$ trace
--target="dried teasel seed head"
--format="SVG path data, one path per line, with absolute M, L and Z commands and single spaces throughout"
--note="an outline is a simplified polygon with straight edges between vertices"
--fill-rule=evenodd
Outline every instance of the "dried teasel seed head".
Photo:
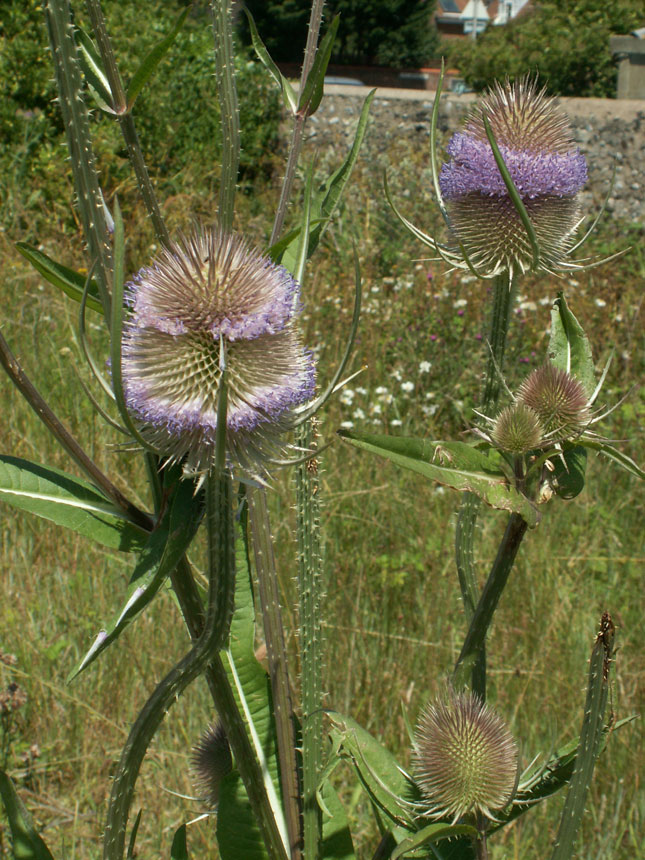
M 457 820 L 468 815 L 483 815 L 490 818 L 510 802 L 516 786 L 518 767 L 518 752 L 516 744 L 504 721 L 476 695 L 470 692 L 456 692 L 451 689 L 445 697 L 427 706 L 421 713 L 415 734 L 414 777 L 422 795 L 429 805 L 428 815 L 435 818 Z
M 590 418 L 589 400 L 581 383 L 573 376 L 549 363 L 533 371 L 521 385 L 517 393 L 517 401 L 531 408 L 538 416 L 545 430 L 554 440 L 571 438 L 579 435 L 589 422 Z
M 491 433 L 491 437 L 496 446 L 505 451 L 518 455 L 523 454 L 539 446 L 543 436 L 544 431 L 537 413 L 529 406 L 521 402 L 509 406 L 502 410 L 496 419 Z

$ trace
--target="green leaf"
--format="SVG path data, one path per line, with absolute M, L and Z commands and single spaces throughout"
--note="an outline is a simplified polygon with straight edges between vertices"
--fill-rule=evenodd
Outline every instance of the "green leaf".
M 170 860 L 188 860 L 187 840 L 186 831 L 186 825 L 182 824 L 175 833 L 171 848 Z
M 47 281 L 60 289 L 71 298 L 78 302 L 81 301 L 86 281 L 85 276 L 56 262 L 42 252 L 24 242 L 18 242 L 15 247 Z M 103 309 L 99 297 L 98 283 L 92 279 L 89 285 L 87 301 L 87 307 L 102 314 Z
M 127 89 L 127 100 L 128 110 L 131 110 L 138 95 L 156 70 L 159 64 L 171 46 L 183 25 L 190 9 L 186 8 L 179 16 L 174 26 L 168 35 L 152 49 L 146 56 L 132 78 Z
M 295 91 L 289 82 L 282 74 L 279 69 L 270 56 L 267 49 L 260 37 L 254 20 L 248 8 L 244 5 L 243 9 L 248 19 L 252 43 L 258 57 L 281 88 L 283 99 L 285 106 L 290 113 L 295 114 L 298 108 L 298 99 Z
M 365 134 L 369 117 L 369 112 L 376 90 L 372 90 L 366 98 L 361 111 L 353 143 L 344 161 L 322 186 L 318 199 L 319 210 L 321 217 L 312 219 L 312 225 L 315 225 L 311 233 L 308 252 L 310 257 L 314 252 L 319 242 L 322 233 L 333 216 L 337 208 L 358 158 Z
M 477 829 L 469 825 L 452 825 L 441 822 L 437 822 L 426 826 L 412 836 L 404 839 L 390 855 L 391 860 L 398 860 L 407 853 L 422 846 L 437 842 L 444 839 L 449 839 L 466 836 L 471 838 L 477 835 Z
M 402 801 L 414 800 L 416 788 L 404 774 L 399 765 L 388 749 L 351 718 L 329 710 L 328 715 L 333 727 L 330 733 L 333 745 L 333 752 L 323 775 L 323 785 L 339 760 L 346 761 L 352 766 L 370 799 L 390 820 L 395 825 L 399 825 L 409 830 L 415 830 L 414 814 Z
M 510 198 L 523 225 L 532 249 L 532 268 L 537 269 L 540 257 L 540 250 L 535 230 L 524 204 L 501 154 L 490 125 L 489 118 L 483 111 L 482 117 L 487 137 L 492 150 L 495 161 L 505 184 Z
M 142 817 L 143 809 L 139 809 L 133 825 L 131 831 L 126 854 L 126 860 L 135 860 L 135 849 L 136 839 L 141 821 Z
M 574 498 L 580 494 L 584 488 L 587 459 L 587 453 L 584 446 L 563 443 L 563 450 L 561 455 L 557 455 L 551 459 L 554 470 L 551 476 L 551 482 L 555 493 L 561 498 L 569 500 Z
M 12 845 L 12 855 L 15 860 L 53 860 L 53 857 L 43 840 L 34 828 L 30 815 L 18 795 L 11 780 L 5 772 L 0 769 L 0 797 L 4 805 L 11 833 Z
M 125 513 L 89 483 L 60 471 L 18 458 L 0 455 L 0 501 L 34 514 L 77 532 L 100 544 L 126 552 L 140 551 L 148 540 L 148 533 L 130 521 Z
M 566 798 L 551 860 L 568 860 L 572 857 L 575 839 L 584 811 L 586 799 L 596 761 L 602 748 L 605 710 L 608 696 L 608 677 L 611 659 L 613 654 L 614 626 L 608 614 L 604 613 L 590 660 L 588 688 L 578 750 L 574 768 Z
M 230 629 L 229 649 L 221 654 L 239 707 L 245 715 L 252 742 L 265 774 L 265 784 L 274 812 L 282 823 L 282 833 L 286 832 L 279 794 L 278 766 L 276 752 L 276 737 L 268 675 L 255 657 L 255 610 L 246 542 L 246 518 L 244 510 L 240 519 L 237 548 L 235 608 Z M 238 772 L 234 771 L 223 778 L 220 788 L 217 823 L 217 841 L 222 860 L 267 860 L 268 856 Z
M 308 75 L 299 99 L 298 108 L 298 113 L 308 117 L 314 114 L 321 103 L 324 91 L 324 78 L 329 62 L 340 19 L 340 15 L 336 13 L 325 35 L 321 41 L 316 52 L 314 62 Z
M 319 792 L 324 805 L 322 824 L 322 857 L 326 860 L 355 860 L 355 854 L 349 825 L 344 808 L 335 790 L 329 781 L 325 781 Z
M 150 603 L 188 548 L 197 530 L 203 510 L 203 499 L 201 494 L 195 495 L 193 482 L 180 480 L 177 484 L 168 505 L 164 518 L 150 536 L 147 545 L 143 550 L 132 576 L 124 605 L 105 630 L 100 632 L 89 650 L 74 668 L 67 678 L 68 683 L 90 665 L 126 628 L 143 610 Z
M 607 443 L 600 441 L 582 438 L 577 441 L 578 445 L 590 450 L 596 451 L 611 460 L 629 473 L 641 479 L 645 479 L 645 471 L 641 468 L 629 457 Z
M 81 27 L 76 27 L 75 32 L 79 49 L 78 54 L 80 66 L 91 93 L 98 107 L 105 112 L 114 115 L 115 113 L 113 106 L 114 101 L 107 76 L 104 71 L 100 55 L 90 36 Z
M 520 514 L 530 527 L 538 525 L 540 514 L 532 503 L 509 484 L 507 476 L 497 467 L 493 458 L 465 443 L 436 441 L 413 438 L 351 433 L 343 430 L 338 434 L 354 446 L 386 458 L 398 466 L 412 470 L 441 484 L 462 492 L 467 491 L 474 493 L 492 507 Z
M 559 293 L 554 305 L 551 316 L 551 330 L 548 353 L 551 362 L 558 368 L 574 375 L 583 386 L 588 397 L 592 395 L 596 386 L 594 365 L 590 344 L 582 328 L 567 306 L 563 293 Z

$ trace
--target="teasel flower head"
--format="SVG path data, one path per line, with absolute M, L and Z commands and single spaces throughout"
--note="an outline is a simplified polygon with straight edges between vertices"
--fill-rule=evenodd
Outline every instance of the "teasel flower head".
M 191 768 L 194 774 L 198 789 L 211 809 L 215 809 L 218 805 L 221 780 L 232 770 L 232 758 L 229 744 L 221 723 L 217 723 L 208 727 L 194 747 L 191 756 Z
M 450 819 L 454 822 L 467 816 L 494 818 L 494 813 L 503 809 L 511 802 L 516 787 L 518 771 L 518 752 L 516 743 L 504 721 L 474 693 L 468 691 L 458 692 L 450 688 L 444 697 L 429 705 L 422 711 L 415 733 L 414 778 L 423 798 L 429 805 L 426 814 L 433 818 Z
M 515 455 L 520 455 L 539 447 L 543 437 L 544 431 L 538 415 L 531 407 L 521 402 L 517 402 L 503 409 L 495 420 L 491 433 L 491 438 L 496 447 Z
M 552 363 L 547 364 L 534 370 L 523 382 L 517 392 L 517 402 L 534 411 L 549 438 L 555 441 L 574 438 L 580 435 L 591 422 L 590 402 L 583 386 L 576 377 L 556 367 Z
M 183 461 L 185 473 L 204 474 L 213 464 L 222 368 L 221 359 L 224 352 L 227 374 L 226 448 L 230 466 L 261 480 L 271 459 L 284 453 L 284 434 L 293 427 L 296 408 L 310 399 L 315 385 L 313 357 L 303 346 L 296 320 L 300 310 L 299 285 L 288 272 L 249 245 L 242 236 L 215 227 L 201 228 L 164 249 L 152 265 L 141 270 L 126 287 L 126 297 L 132 311 L 124 327 L 122 346 L 122 374 L 126 405 L 139 424 L 142 438 L 170 462 Z
M 578 192 L 588 179 L 585 158 L 574 145 L 566 116 L 544 90 L 538 90 L 536 81 L 527 76 L 514 82 L 496 83 L 485 95 L 468 117 L 464 129 L 453 136 L 447 148 L 450 160 L 441 167 L 438 183 L 449 225 L 461 249 L 450 252 L 448 260 L 458 266 L 472 268 L 482 277 L 492 277 L 507 271 L 511 277 L 516 273 L 536 269 L 554 272 L 569 267 L 565 257 L 573 244 L 572 237 L 579 223 Z M 487 123 L 519 197 L 520 205 L 513 198 L 496 160 L 487 132 Z M 521 212 L 522 207 L 530 223 L 528 231 Z

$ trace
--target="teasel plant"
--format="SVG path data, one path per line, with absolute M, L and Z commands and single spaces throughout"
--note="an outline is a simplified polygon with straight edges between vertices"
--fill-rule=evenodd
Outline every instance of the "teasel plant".
M 566 115 L 531 76 L 492 85 L 466 117 L 463 129 L 452 136 L 447 148 L 448 159 L 439 167 L 437 152 L 437 123 L 443 79 L 442 68 L 431 115 L 430 159 L 435 197 L 450 239 L 444 243 L 407 220 L 393 199 L 385 176 L 385 192 L 393 212 L 406 229 L 451 269 L 463 269 L 493 288 L 484 387 L 471 443 L 370 435 L 344 430 L 338 432 L 350 444 L 463 494 L 455 532 L 456 569 L 468 628 L 450 679 L 452 705 L 462 723 L 467 712 L 486 707 L 486 638 L 525 534 L 539 526 L 542 506 L 553 498 L 572 499 L 584 489 L 587 451 L 595 450 L 638 479 L 645 478 L 642 468 L 591 428 L 611 411 L 610 407 L 594 411 L 609 366 L 596 381 L 591 345 L 561 292 L 551 313 L 551 334 L 544 366 L 531 373 L 514 396 L 504 381 L 503 366 L 513 303 L 522 276 L 530 272 L 549 277 L 609 262 L 571 257 L 590 237 L 603 209 L 579 239 L 582 223 L 577 195 L 587 179 L 586 161 L 574 144 Z M 386 832 L 379 856 L 400 857 L 431 843 L 433 855 L 448 860 L 488 857 L 487 836 L 533 803 L 558 765 L 553 760 L 541 769 L 523 774 L 503 811 L 450 804 L 447 783 L 432 800 L 430 814 L 419 805 L 424 788 L 442 786 L 443 765 L 431 756 L 420 777 L 391 775 L 388 791 L 391 821 L 400 827 L 404 809 L 419 816 L 415 835 L 400 839 Z M 570 783 L 558 839 L 553 852 L 554 860 L 570 856 L 593 766 L 601 746 L 604 688 L 613 649 L 613 623 L 608 613 L 603 616 L 593 652 L 585 716 L 573 773 L 564 766 L 548 790 Z M 505 531 L 485 582 L 480 586 L 474 551 L 477 520 L 482 502 L 508 514 Z M 347 720 L 338 720 L 338 746 L 369 783 L 375 803 L 378 768 L 364 756 L 364 765 L 357 765 Z M 442 848 L 445 826 L 469 827 L 450 848 Z M 467 751 L 472 738 L 455 731 L 454 746 L 461 747 L 463 770 L 469 770 Z M 501 410 L 498 405 L 503 392 L 513 401 Z M 436 818 L 437 808 L 443 821 L 422 826 L 420 821 Z M 445 708 L 430 712 L 449 722 Z M 452 773 L 450 787 L 455 792 L 459 779 Z M 599 702 L 600 710 L 589 710 L 589 701 Z M 422 761 L 416 744 L 416 761 Z
M 523 534 L 538 525 L 541 505 L 554 495 L 571 499 L 584 477 L 584 452 L 595 449 L 640 478 L 638 466 L 591 431 L 596 390 L 590 346 L 562 296 L 554 309 L 546 371 L 524 383 L 498 415 L 506 334 L 516 280 L 526 270 L 552 272 L 569 264 L 577 215 L 575 196 L 585 165 L 570 147 L 564 123 L 529 81 L 510 91 L 499 87 L 449 151 L 455 163 L 440 175 L 435 158 L 438 91 L 432 121 L 432 161 L 438 200 L 456 239 L 446 247 L 401 220 L 442 258 L 494 282 L 494 302 L 488 366 L 477 439 L 473 444 L 345 435 L 347 441 L 467 494 L 471 510 L 459 520 L 457 547 L 459 575 L 470 625 L 457 665 L 441 699 L 429 704 L 410 733 L 414 767 L 410 774 L 352 718 L 324 708 L 322 616 L 324 579 L 318 472 L 325 445 L 317 413 L 343 382 L 360 316 L 360 271 L 356 262 L 354 311 L 343 358 L 330 380 L 320 380 L 299 328 L 300 302 L 306 302 L 306 268 L 346 189 L 366 131 L 372 92 L 362 108 L 354 141 L 336 171 L 320 184 L 301 158 L 306 121 L 319 108 L 338 18 L 320 38 L 323 0 L 313 1 L 300 83 L 296 89 L 278 70 L 250 19 L 253 47 L 279 88 L 293 129 L 268 249 L 255 248 L 234 224 L 240 144 L 230 0 L 212 0 L 210 8 L 222 126 L 222 159 L 217 223 L 198 225 L 188 234 L 171 236 L 146 166 L 136 130 L 136 102 L 183 25 L 185 12 L 126 84 L 121 76 L 99 0 L 86 0 L 91 33 L 73 27 L 69 0 L 47 0 L 46 13 L 59 96 L 88 256 L 85 276 L 21 242 L 20 250 L 44 278 L 78 304 L 78 342 L 98 387 L 111 401 L 109 412 L 87 391 L 104 420 L 122 435 L 126 449 L 145 459 L 150 510 L 118 490 L 34 387 L 0 333 L 0 359 L 11 380 L 86 478 L 82 479 L 14 457 L 0 457 L 0 498 L 134 558 L 131 583 L 118 609 L 70 674 L 70 681 L 106 654 L 169 581 L 180 607 L 190 643 L 185 655 L 159 682 L 131 728 L 115 770 L 103 839 L 104 860 L 134 857 L 142 812 L 130 823 L 130 811 L 140 767 L 167 711 L 197 677 L 205 677 L 217 716 L 204 714 L 205 733 L 195 743 L 192 760 L 200 789 L 217 817 L 217 848 L 222 859 L 319 860 L 355 856 L 348 820 L 332 783 L 335 770 L 345 762 L 371 802 L 382 835 L 373 858 L 429 855 L 450 860 L 487 857 L 487 838 L 549 795 L 570 783 L 553 860 L 569 858 L 596 759 L 606 739 L 605 713 L 614 647 L 614 624 L 605 612 L 592 648 L 587 698 L 580 737 L 520 772 L 518 747 L 503 719 L 485 700 L 484 640 Z M 128 278 L 125 271 L 125 227 L 117 199 L 106 200 L 95 163 L 88 114 L 90 101 L 118 124 L 161 250 Z M 298 686 L 289 667 L 267 498 L 277 468 L 293 468 L 296 482 L 300 673 Z M 511 515 L 506 534 L 481 595 L 471 561 L 477 498 Z M 53 858 L 6 774 L 0 772 L 0 792 L 21 857 Z M 501 241 L 492 257 L 481 245 L 481 226 L 496 213 L 514 228 L 512 247 Z M 201 591 L 187 553 L 200 527 L 206 532 L 208 589 Z M 87 336 L 89 314 L 102 321 L 109 335 L 109 356 L 95 357 Z M 284 228 L 298 173 L 304 174 L 301 220 Z M 268 672 L 255 656 L 255 594 L 267 649 Z M 530 131 L 518 119 L 535 122 L 552 155 L 530 150 Z M 170 857 L 189 857 L 185 824 L 174 835 Z M 462 169 L 469 161 L 484 184 L 474 188 Z

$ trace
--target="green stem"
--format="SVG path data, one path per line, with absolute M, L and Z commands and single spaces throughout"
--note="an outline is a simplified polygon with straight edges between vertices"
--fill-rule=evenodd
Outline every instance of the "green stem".
M 87 8 L 113 101 L 111 106 L 116 113 L 127 149 L 129 158 L 134 170 L 144 204 L 151 218 L 157 239 L 162 244 L 169 246 L 170 240 L 144 160 L 133 118 L 127 104 L 127 99 L 110 40 L 99 0 L 87 0 Z
M 152 518 L 127 499 L 93 461 L 53 411 L 26 374 L 12 352 L 0 331 L 0 364 L 6 371 L 9 377 L 34 412 L 79 467 L 96 486 L 127 515 L 130 521 L 149 532 L 155 527 Z
M 493 280 L 493 304 L 491 316 L 489 344 L 490 350 L 487 365 L 482 402 L 482 410 L 487 416 L 495 409 L 499 397 L 500 385 L 499 375 L 502 370 L 511 312 L 516 286 L 509 281 L 508 273 L 504 273 Z M 462 499 L 457 523 L 455 543 L 457 571 L 467 620 L 471 622 L 479 597 L 479 588 L 474 558 L 474 544 L 477 518 L 481 502 L 478 496 L 467 492 Z M 470 684 L 473 690 L 484 700 L 486 696 L 486 663 L 485 646 L 483 642 L 472 667 Z
M 280 235 L 286 214 L 304 138 L 304 133 L 306 122 L 306 113 L 295 113 L 289 153 L 279 200 L 269 245 L 273 245 Z M 306 43 L 300 80 L 299 95 L 303 92 L 306 80 L 314 62 L 322 17 L 324 0 L 314 0 L 310 14 L 308 34 Z
M 302 710 L 302 759 L 304 851 L 306 860 L 317 860 L 320 856 L 322 833 L 322 817 L 316 794 L 323 766 L 323 695 L 322 662 L 323 640 L 321 604 L 323 599 L 322 560 L 320 543 L 319 484 L 316 458 L 298 466 L 296 472 L 296 496 L 298 547 L 298 579 L 299 583 Z M 310 419 L 298 428 L 296 443 L 299 448 L 309 450 L 315 446 L 315 419 Z
M 104 840 L 104 860 L 121 860 L 124 851 L 127 822 L 137 777 L 147 750 L 167 711 L 192 681 L 202 673 L 215 654 L 225 645 L 232 615 L 235 573 L 235 548 L 233 524 L 231 477 L 227 473 L 211 474 L 207 482 L 207 512 L 209 563 L 209 593 L 204 629 L 190 651 L 166 676 L 158 685 L 134 723 L 122 752 L 112 789 Z
M 280 606 L 278 585 L 265 490 L 256 488 L 248 488 L 247 493 L 252 540 L 266 643 L 275 720 L 282 792 L 292 860 L 300 860 L 302 853 L 300 798 L 296 757 L 296 735 L 285 639 Z
M 222 138 L 222 165 L 219 200 L 219 220 L 222 227 L 231 230 L 233 223 L 235 197 L 239 164 L 240 144 L 238 100 L 235 81 L 234 52 L 231 17 L 231 0 L 211 0 L 211 14 L 215 38 L 216 77 L 221 116 Z
M 65 127 L 74 182 L 83 229 L 91 261 L 96 261 L 97 277 L 102 306 L 106 320 L 110 319 L 112 267 L 112 254 L 103 198 L 100 188 L 93 154 L 88 115 L 82 92 L 82 80 L 71 20 L 71 13 L 68 0 L 48 0 L 45 9 L 50 42 L 54 61 L 60 107 Z
M 526 522 L 518 513 L 510 514 L 507 526 L 489 575 L 472 617 L 468 632 L 453 673 L 457 675 L 463 664 L 467 663 L 483 649 L 486 636 L 501 595 L 506 584 L 521 542 L 528 527 Z

